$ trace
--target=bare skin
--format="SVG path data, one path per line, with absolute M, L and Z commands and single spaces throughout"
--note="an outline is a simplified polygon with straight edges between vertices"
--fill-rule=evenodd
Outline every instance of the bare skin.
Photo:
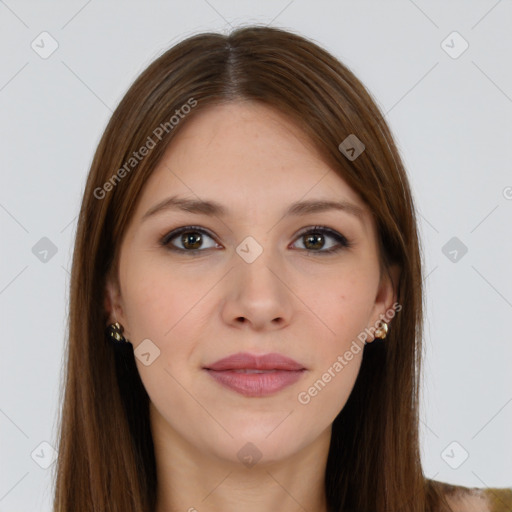
M 255 103 L 239 102 L 209 108 L 187 122 L 167 149 L 163 159 L 148 180 L 121 247 L 118 280 L 109 280 L 106 296 L 112 322 L 120 321 L 135 349 L 145 338 L 161 351 L 148 367 L 136 358 L 138 370 L 151 400 L 150 413 L 158 473 L 157 512 L 184 511 L 326 511 L 324 475 L 333 421 L 347 401 L 359 371 L 363 350 L 354 355 L 307 404 L 298 400 L 299 393 L 307 391 L 344 354 L 363 330 L 375 325 L 397 300 L 392 280 L 380 275 L 376 230 L 365 204 L 337 173 L 326 165 L 294 124 L 271 109 Z M 203 367 L 238 351 L 259 354 L 277 352 L 298 361 L 306 368 L 297 382 L 269 396 L 248 397 L 221 385 Z M 147 211 L 174 194 L 185 198 L 217 201 L 230 211 L 224 216 L 166 209 L 142 219 Z M 361 209 L 360 218 L 348 211 L 332 209 L 300 216 L 282 216 L 293 202 L 312 200 L 345 201 Z M 207 231 L 193 250 L 177 235 L 166 248 L 159 243 L 165 235 L 182 226 L 197 226 Z M 352 246 L 345 248 L 330 234 L 320 233 L 316 241 L 305 235 L 315 226 L 326 226 L 347 238 Z M 264 251 L 249 264 L 235 250 L 249 236 L 258 244 L 246 246 L 252 255 L 258 246 Z M 249 467 L 243 447 L 259 461 Z M 324 251 L 340 245 L 338 252 Z M 182 249 L 181 253 L 168 249 L 173 246 Z M 189 236 L 197 233 L 197 228 L 188 230 Z M 392 269 L 395 284 L 398 270 Z

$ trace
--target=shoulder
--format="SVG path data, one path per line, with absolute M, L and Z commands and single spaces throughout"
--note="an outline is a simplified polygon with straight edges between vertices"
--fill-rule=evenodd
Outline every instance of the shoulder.
M 436 482 L 444 497 L 454 512 L 508 512 L 512 511 L 512 488 L 484 488 L 468 487 L 449 484 L 442 482 Z

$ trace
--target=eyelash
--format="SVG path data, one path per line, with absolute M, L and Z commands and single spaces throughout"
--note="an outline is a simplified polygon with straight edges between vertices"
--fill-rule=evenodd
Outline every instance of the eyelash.
M 298 239 L 308 234 L 321 234 L 330 236 L 336 240 L 339 245 L 329 249 L 325 250 L 299 249 L 299 250 L 309 252 L 315 254 L 331 254 L 336 253 L 344 249 L 348 249 L 352 247 L 352 243 L 343 235 L 334 230 L 324 226 L 315 226 L 304 229 L 298 236 L 297 239 Z M 198 255 L 208 249 L 195 249 L 191 250 L 183 249 L 173 246 L 170 242 L 175 238 L 185 233 L 198 233 L 206 235 L 211 238 L 214 239 L 212 235 L 202 228 L 198 226 L 185 226 L 174 230 L 167 234 L 160 240 L 160 244 L 170 251 L 181 253 L 186 253 L 192 255 Z

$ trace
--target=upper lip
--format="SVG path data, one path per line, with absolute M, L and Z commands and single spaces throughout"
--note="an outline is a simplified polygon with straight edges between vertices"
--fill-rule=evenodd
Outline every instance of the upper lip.
M 240 352 L 226 357 L 204 367 L 206 369 L 218 371 L 229 370 L 247 369 L 266 370 L 281 370 L 294 371 L 303 370 L 306 368 L 296 361 L 290 358 L 277 353 L 272 353 L 261 355 L 257 355 L 244 352 Z

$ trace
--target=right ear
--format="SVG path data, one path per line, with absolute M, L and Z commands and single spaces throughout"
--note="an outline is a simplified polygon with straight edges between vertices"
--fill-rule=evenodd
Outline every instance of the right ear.
M 111 277 L 107 277 L 104 293 L 104 307 L 108 317 L 108 324 L 118 322 L 123 323 L 123 310 L 121 304 L 121 297 L 118 282 Z

